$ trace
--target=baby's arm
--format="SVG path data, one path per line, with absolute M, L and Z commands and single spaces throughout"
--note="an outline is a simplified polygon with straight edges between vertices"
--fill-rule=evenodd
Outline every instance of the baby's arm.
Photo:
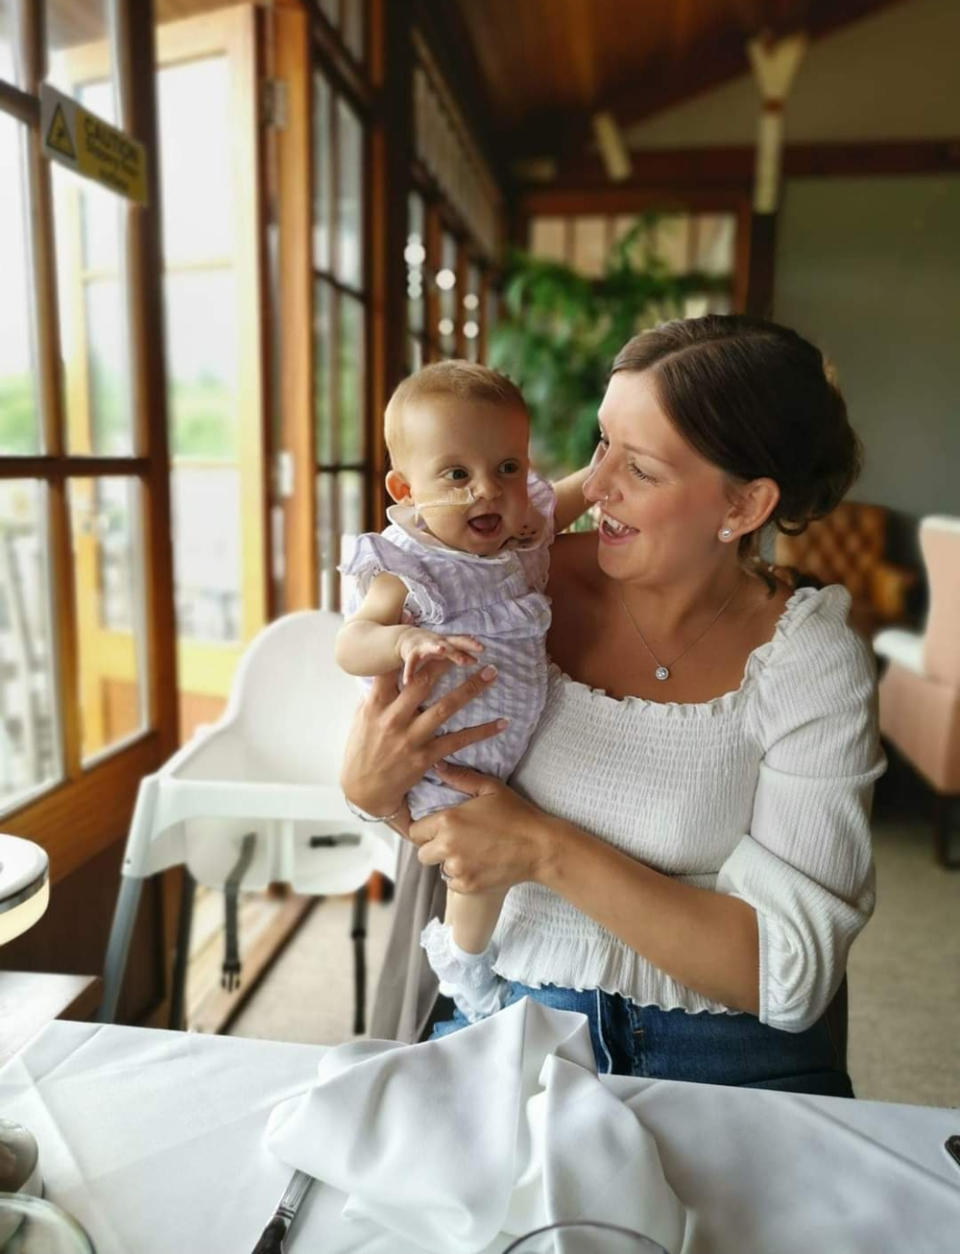
M 584 513 L 589 505 L 583 494 L 583 485 L 590 472 L 591 467 L 585 467 L 553 484 L 556 500 L 554 523 L 556 534 L 562 532 Z
M 347 673 L 362 676 L 384 675 L 403 666 L 406 683 L 427 657 L 447 657 L 458 665 L 467 665 L 475 661 L 483 646 L 470 636 L 445 636 L 401 622 L 407 590 L 403 581 L 393 574 L 383 572 L 375 576 L 360 608 L 338 631 L 335 648 L 336 661 Z

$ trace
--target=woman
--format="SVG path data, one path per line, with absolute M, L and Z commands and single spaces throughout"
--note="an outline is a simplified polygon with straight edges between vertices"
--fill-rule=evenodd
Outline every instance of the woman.
M 757 559 L 759 533 L 767 523 L 794 532 L 835 506 L 857 474 L 861 449 L 818 350 L 790 330 L 748 318 L 711 316 L 662 326 L 630 340 L 617 358 L 599 415 L 602 443 L 584 494 L 601 507 L 598 532 L 563 537 L 555 546 L 550 586 L 554 615 L 547 646 L 555 663 L 545 713 L 510 787 L 456 767 L 445 778 L 473 799 L 408 827 L 420 864 L 438 868 L 456 892 L 510 888 L 497 931 L 499 973 L 512 982 L 511 997 L 526 995 L 587 1013 L 600 1070 L 841 1095 L 852 1091 L 823 1014 L 842 981 L 847 951 L 874 907 L 869 815 L 873 783 L 884 768 L 876 733 L 874 668 L 868 648 L 846 624 L 850 596 L 841 587 L 791 589 Z M 495 734 L 493 724 L 448 736 L 434 734 L 485 682 L 478 674 L 435 706 L 419 713 L 429 678 L 401 692 L 382 680 L 359 715 L 342 775 L 345 794 L 372 815 L 390 815 L 422 771 L 470 739 Z M 411 1032 L 410 1004 L 424 1010 L 432 991 L 413 952 L 416 925 L 434 888 L 407 855 L 398 886 L 398 926 L 380 989 L 406 988 L 407 1020 L 386 1029 Z

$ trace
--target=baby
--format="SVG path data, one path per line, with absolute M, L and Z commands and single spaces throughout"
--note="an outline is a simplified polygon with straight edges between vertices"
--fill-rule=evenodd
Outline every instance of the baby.
M 396 504 L 387 511 L 390 524 L 381 534 L 361 534 L 351 558 L 339 569 L 355 579 L 347 607 L 350 617 L 338 634 L 335 657 L 346 672 L 367 678 L 400 669 L 405 683 L 428 658 L 447 658 L 460 667 L 481 663 L 497 667 L 498 683 L 445 726 L 444 732 L 503 716 L 510 722 L 499 735 L 464 749 L 451 760 L 505 780 L 513 771 L 542 712 L 547 686 L 545 639 L 551 616 L 546 588 L 553 530 L 562 530 L 586 509 L 581 487 L 586 469 L 552 486 L 529 472 L 529 416 L 520 391 L 508 379 L 480 365 L 451 360 L 428 366 L 401 383 L 386 406 L 385 436 L 393 467 L 386 476 L 386 489 Z M 445 923 L 432 919 L 420 938 L 441 987 L 471 1022 L 500 1008 L 503 983 L 492 968 L 497 954 L 491 940 L 502 903 L 502 893 L 458 894 L 448 890 Z M 429 773 L 406 796 L 412 819 L 464 801 L 466 796 Z M 453 669 L 436 683 L 431 701 L 457 684 L 462 677 Z

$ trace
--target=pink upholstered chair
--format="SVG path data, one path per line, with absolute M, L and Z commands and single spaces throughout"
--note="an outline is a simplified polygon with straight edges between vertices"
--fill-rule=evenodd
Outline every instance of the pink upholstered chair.
M 960 856 L 950 856 L 951 811 L 960 797 L 960 518 L 929 516 L 920 523 L 920 543 L 928 577 L 930 601 L 925 632 L 920 635 L 893 628 L 882 631 L 873 640 L 876 653 L 890 660 L 879 687 L 881 733 L 931 785 L 938 797 L 936 850 L 939 861 L 946 866 L 960 867 Z

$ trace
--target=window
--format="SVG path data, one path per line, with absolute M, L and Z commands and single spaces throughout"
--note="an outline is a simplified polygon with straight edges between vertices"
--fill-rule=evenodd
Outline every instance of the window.
M 154 490 L 166 469 L 154 451 L 162 443 L 163 403 L 142 384 L 162 367 L 150 319 L 158 301 L 157 277 L 148 264 L 155 220 L 113 193 L 78 178 L 40 156 L 38 85 L 47 80 L 108 121 L 125 126 L 119 101 L 142 101 L 142 76 L 134 72 L 132 49 L 142 28 L 139 14 L 125 26 L 130 43 L 115 43 L 109 0 L 90 0 L 79 22 L 74 6 L 56 0 L 0 0 L 0 77 L 8 87 L 0 97 L 0 538 L 0 813 L 16 812 L 16 830 L 47 845 L 56 879 L 119 836 L 139 780 L 170 751 L 173 709 L 161 682 L 172 670 L 170 619 L 165 607 L 170 575 L 161 547 L 149 542 L 167 527 L 165 493 Z M 45 49 L 13 34 L 44 29 Z
M 736 258 L 737 215 L 733 213 L 705 213 L 671 211 L 657 215 L 649 233 L 649 241 L 656 254 L 673 274 L 703 274 L 712 279 L 727 279 L 732 290 Z M 565 263 L 587 277 L 595 278 L 603 274 L 612 246 L 637 227 L 637 215 L 536 216 L 530 221 L 529 248 L 534 256 Z M 685 301 L 685 316 L 699 316 L 708 312 L 729 312 L 731 306 L 730 291 L 713 290 L 702 294 L 692 293 Z
M 156 32 L 158 121 L 163 220 L 163 284 L 167 361 L 167 396 L 171 473 L 170 484 L 181 740 L 222 713 L 237 663 L 246 644 L 267 621 L 267 591 L 260 287 L 260 224 L 257 213 L 258 128 L 255 104 L 254 18 L 251 10 L 234 7 L 159 25 Z
M 414 38 L 417 63 L 414 73 L 415 185 L 408 204 L 409 230 L 405 259 L 407 269 L 408 363 L 412 371 L 427 361 L 457 357 L 479 362 L 485 358 L 489 316 L 492 306 L 487 294 L 494 289 L 492 267 L 499 260 L 501 212 L 500 192 L 465 123 L 454 98 L 423 39 Z
M 367 287 L 365 250 L 366 132 L 356 105 L 337 89 L 320 66 L 313 71 L 313 122 L 314 194 L 313 198 L 315 505 L 317 529 L 318 595 L 320 608 L 340 609 L 340 580 L 337 570 L 345 546 L 365 528 L 366 481 L 369 475 L 367 347 Z

